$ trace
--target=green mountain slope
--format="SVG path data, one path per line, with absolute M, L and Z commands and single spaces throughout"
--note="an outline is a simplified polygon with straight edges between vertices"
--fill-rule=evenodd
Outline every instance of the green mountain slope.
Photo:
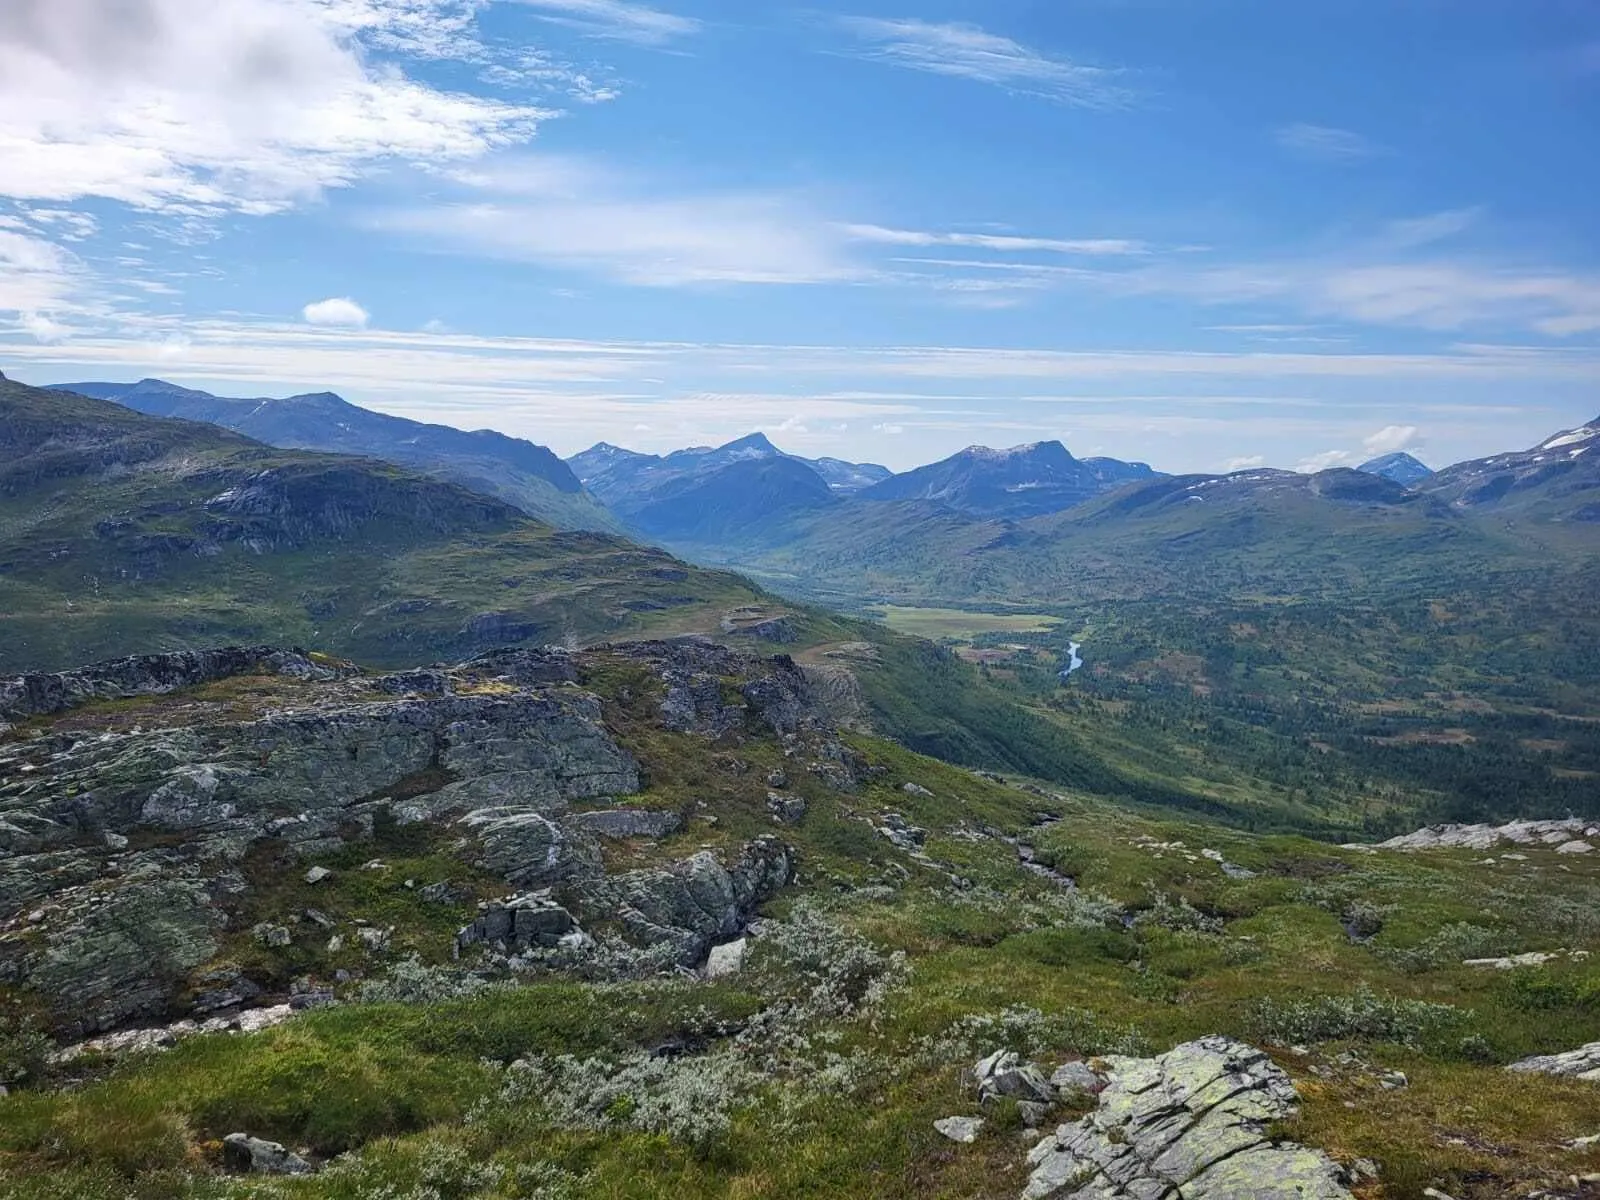
M 0 380 L 0 662 L 13 669 L 235 639 L 299 642 L 380 664 L 428 661 L 502 643 L 585 641 L 656 630 L 714 632 L 725 609 L 761 599 L 736 577 L 697 569 L 610 535 L 554 530 L 500 501 L 376 461 L 273 449 L 215 426 L 145 416 L 114 404 Z
M 401 465 L 500 499 L 557 528 L 620 532 L 620 524 L 585 490 L 565 464 L 548 448 L 490 430 L 470 432 L 366 410 L 328 392 L 282 398 L 244 399 L 221 397 L 149 378 L 136 384 L 94 383 L 60 385 L 60 389 L 115 402 L 150 415 L 214 423 L 274 446 L 371 457 Z

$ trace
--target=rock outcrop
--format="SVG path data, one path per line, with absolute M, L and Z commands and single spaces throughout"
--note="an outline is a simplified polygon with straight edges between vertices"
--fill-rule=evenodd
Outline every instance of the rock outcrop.
M 1497 826 L 1484 824 L 1444 824 L 1432 826 L 1370 846 L 1357 844 L 1346 848 L 1410 851 L 1459 848 L 1477 850 L 1488 850 L 1507 844 L 1521 846 L 1548 847 L 1568 853 L 1583 853 L 1593 849 L 1592 839 L 1600 838 L 1600 822 L 1573 818 L 1558 820 L 1520 820 Z
M 1538 1073 L 1573 1078 L 1600 1083 L 1600 1042 L 1594 1042 L 1572 1051 L 1552 1055 L 1531 1057 L 1509 1065 L 1509 1071 Z
M 48 997 L 61 1034 L 84 1038 L 136 1021 L 188 1015 L 215 994 L 252 1004 L 258 995 L 203 982 L 225 939 L 251 929 L 229 925 L 249 888 L 248 863 L 267 861 L 311 887 L 338 888 L 337 874 L 305 861 L 374 837 L 377 830 L 424 825 L 461 860 L 525 893 L 557 889 L 549 908 L 510 903 L 484 913 L 456 947 L 504 945 L 508 952 L 550 948 L 578 930 L 578 918 L 651 946 L 668 943 L 684 966 L 698 965 L 711 945 L 739 935 L 756 907 L 792 878 L 794 861 L 783 843 L 764 838 L 725 859 L 707 851 L 658 869 L 607 876 L 605 841 L 668 838 L 684 825 L 681 812 L 614 806 L 615 798 L 640 791 L 640 767 L 606 727 L 601 699 L 580 686 L 584 658 L 556 649 L 491 651 L 462 664 L 374 677 L 321 665 L 298 652 L 259 648 L 151 656 L 68 672 L 0 680 L 4 712 L 37 719 L 37 727 L 0 736 L 0 981 Z M 683 641 L 605 650 L 647 664 L 665 686 L 663 725 L 700 734 L 777 737 L 791 753 L 832 763 L 848 760 L 790 659 L 750 659 L 713 645 Z M 335 929 L 324 913 L 249 917 L 264 947 L 285 951 L 307 939 L 386 952 L 387 929 Z M 245 673 L 285 675 L 301 682 L 245 701 L 206 693 L 164 695 Z M 163 695 L 85 733 L 83 719 L 51 719 L 86 699 Z
M 725 865 L 708 850 L 665 868 L 629 872 L 593 881 L 576 890 L 576 901 L 586 919 L 603 919 L 614 914 L 632 942 L 672 947 L 679 962 L 687 966 L 703 960 L 713 943 L 741 934 L 759 904 L 771 898 L 794 877 L 794 853 L 777 838 L 762 838 L 746 845 L 734 863 Z
M 54 714 L 95 699 L 114 699 L 157 694 L 248 674 L 278 674 L 304 679 L 332 680 L 349 671 L 319 664 L 300 651 L 258 646 L 175 652 L 119 659 L 77 670 L 48 673 L 31 673 L 0 680 L 0 730 L 25 717 Z
M 1028 1155 L 1032 1170 L 1023 1200 L 1352 1200 L 1338 1166 L 1322 1152 L 1270 1139 L 1268 1127 L 1295 1114 L 1298 1096 L 1290 1079 L 1261 1051 L 1221 1036 L 1185 1044 L 1153 1060 L 1111 1056 L 1100 1062 L 1106 1083 L 1096 1110 L 1040 1141 Z

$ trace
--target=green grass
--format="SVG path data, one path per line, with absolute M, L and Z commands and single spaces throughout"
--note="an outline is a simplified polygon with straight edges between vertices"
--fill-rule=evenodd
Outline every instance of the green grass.
M 950 608 L 910 607 L 894 605 L 881 605 L 868 610 L 879 617 L 892 629 L 898 632 L 934 640 L 949 639 L 968 642 L 983 634 L 1028 633 L 1047 633 L 1063 622 L 1060 617 L 1036 613 L 997 613 Z

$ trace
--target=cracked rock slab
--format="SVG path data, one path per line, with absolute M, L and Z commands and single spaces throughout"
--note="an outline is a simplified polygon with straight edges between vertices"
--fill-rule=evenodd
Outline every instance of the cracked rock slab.
M 1339 1167 L 1322 1152 L 1268 1138 L 1268 1126 L 1296 1114 L 1297 1096 L 1292 1082 L 1262 1051 L 1225 1037 L 1210 1037 L 1180 1046 L 1155 1059 L 1113 1057 L 1103 1060 L 1106 1085 L 1095 1111 L 1040 1141 L 1028 1155 L 1032 1170 L 1023 1200 L 1351 1200 Z
M 1600 1084 L 1600 1042 L 1595 1042 L 1565 1053 L 1529 1058 L 1507 1066 L 1509 1071 L 1538 1073 L 1579 1079 Z

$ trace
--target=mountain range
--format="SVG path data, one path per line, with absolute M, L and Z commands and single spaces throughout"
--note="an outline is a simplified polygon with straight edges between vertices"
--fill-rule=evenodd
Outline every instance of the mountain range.
M 558 528 L 620 532 L 617 520 L 594 500 L 565 463 L 546 447 L 491 430 L 465 431 L 437 424 L 427 424 L 362 408 L 329 391 L 281 398 L 227 398 L 152 378 L 132 384 L 92 382 L 57 385 L 59 390 L 115 402 L 145 414 L 213 423 L 273 446 L 367 456 L 402 465 L 500 499 Z
M 971 446 L 944 460 L 889 478 L 861 492 L 863 500 L 927 500 L 973 516 L 1020 518 L 1065 510 L 1128 482 L 1153 479 L 1157 474 L 1146 464 L 1105 458 L 1075 459 L 1059 441 L 1047 441 L 1000 450 Z

